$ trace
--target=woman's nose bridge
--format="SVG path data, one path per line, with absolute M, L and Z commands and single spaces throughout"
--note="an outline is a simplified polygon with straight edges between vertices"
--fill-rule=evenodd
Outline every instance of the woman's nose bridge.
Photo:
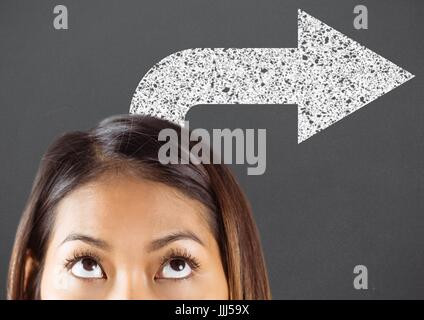
M 125 270 L 117 272 L 113 288 L 112 299 L 121 300 L 134 300 L 153 299 L 151 283 L 146 275 L 140 270 Z

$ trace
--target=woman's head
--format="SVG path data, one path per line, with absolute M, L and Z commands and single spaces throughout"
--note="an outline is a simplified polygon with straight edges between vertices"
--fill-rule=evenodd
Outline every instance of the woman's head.
M 270 294 L 263 256 L 255 224 L 248 203 L 230 171 L 223 165 L 201 164 L 162 164 L 158 158 L 159 149 L 165 143 L 158 140 L 159 131 L 170 127 L 180 133 L 182 129 L 164 120 L 136 115 L 124 115 L 107 119 L 90 131 L 68 133 L 58 138 L 49 148 L 43 158 L 17 232 L 9 273 L 8 299 L 248 299 L 269 299 Z

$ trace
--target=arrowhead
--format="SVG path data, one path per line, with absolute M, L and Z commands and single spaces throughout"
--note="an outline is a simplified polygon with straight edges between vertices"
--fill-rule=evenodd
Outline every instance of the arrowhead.
M 298 144 L 359 109 L 379 97 L 399 86 L 415 76 L 334 29 L 303 11 L 299 10 L 298 23 L 298 33 L 299 73 L 297 93 L 298 115 Z

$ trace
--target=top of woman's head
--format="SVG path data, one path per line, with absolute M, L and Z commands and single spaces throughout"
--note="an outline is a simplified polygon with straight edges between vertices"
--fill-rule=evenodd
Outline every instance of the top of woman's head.
M 207 171 L 203 165 L 162 164 L 159 160 L 158 155 L 159 149 L 166 142 L 158 141 L 159 132 L 163 129 L 171 128 L 180 133 L 183 129 L 168 121 L 146 116 L 136 115 L 120 115 L 105 119 L 92 129 L 86 132 L 77 131 L 64 134 L 51 144 L 42 161 L 41 167 L 43 175 L 52 174 L 51 181 L 61 183 L 52 183 L 51 187 L 62 188 L 67 188 L 71 185 L 76 183 L 80 184 L 106 172 L 131 172 L 145 178 L 175 186 L 181 191 L 186 192 L 191 196 L 213 205 L 215 195 L 211 193 L 210 178 Z M 180 144 L 176 141 L 178 149 Z M 216 207 L 211 207 L 212 212 Z

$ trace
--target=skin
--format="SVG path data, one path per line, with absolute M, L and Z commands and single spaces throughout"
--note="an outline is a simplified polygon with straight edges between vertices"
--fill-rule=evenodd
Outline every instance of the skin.
M 41 299 L 228 299 L 228 287 L 219 252 L 219 247 L 206 221 L 206 208 L 199 202 L 189 198 L 169 186 L 127 175 L 117 174 L 107 176 L 80 187 L 64 198 L 58 205 L 56 218 L 46 255 L 41 281 Z M 186 258 L 167 256 L 171 250 L 188 253 L 197 260 L 198 268 L 192 267 Z M 81 270 L 84 276 L 98 276 L 93 278 L 81 278 Z M 180 233 L 178 237 L 168 236 Z

